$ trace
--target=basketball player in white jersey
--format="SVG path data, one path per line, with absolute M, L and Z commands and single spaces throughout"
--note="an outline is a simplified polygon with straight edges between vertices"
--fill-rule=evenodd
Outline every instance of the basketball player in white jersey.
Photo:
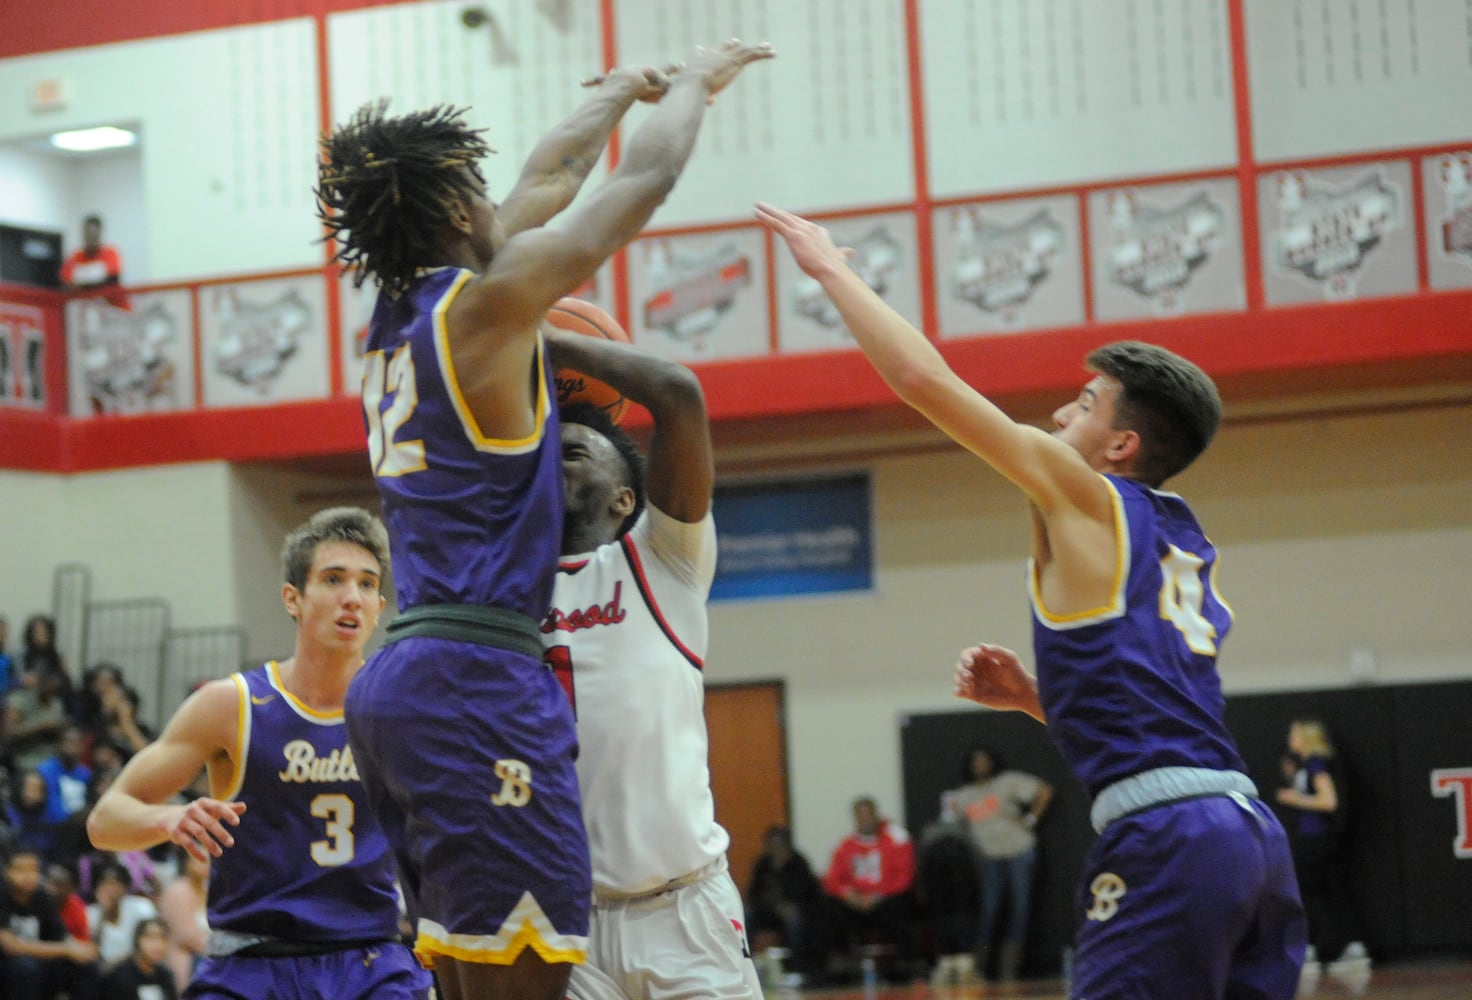
M 632 440 L 600 410 L 586 405 L 563 409 L 562 438 L 566 517 L 552 609 L 541 628 L 547 659 L 573 702 L 580 746 L 577 768 L 592 859 L 594 895 L 587 964 L 574 967 L 567 992 L 575 1000 L 619 1000 L 623 998 L 760 998 L 761 992 L 744 931 L 742 900 L 726 866 L 727 832 L 716 823 L 708 769 L 702 671 L 708 636 L 706 601 L 716 565 L 716 534 L 710 511 L 714 472 L 709 425 L 700 383 L 688 369 L 624 344 L 553 330 L 547 338 L 555 363 L 604 381 L 649 411 L 654 420 L 647 465 Z

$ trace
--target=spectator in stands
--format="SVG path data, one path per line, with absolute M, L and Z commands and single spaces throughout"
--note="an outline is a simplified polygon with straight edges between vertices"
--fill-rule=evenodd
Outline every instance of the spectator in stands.
M 85 910 L 91 939 L 96 943 L 104 971 L 128 957 L 134 952 L 136 927 L 144 921 L 158 918 L 158 910 L 151 900 L 134 892 L 129 871 L 121 864 L 110 862 L 100 866 L 94 889 L 94 903 Z
M 64 287 L 70 291 L 102 296 L 118 308 L 128 308 L 128 297 L 121 287 L 122 257 L 116 248 L 102 242 L 103 221 L 99 215 L 92 214 L 85 217 L 83 224 L 83 246 L 70 254 L 62 264 L 60 275 Z
M 77 892 L 77 880 L 73 870 L 65 865 L 53 863 L 45 866 L 44 887 L 57 904 L 59 915 L 68 935 L 80 941 L 93 941 L 89 926 L 86 903 Z
M 169 929 L 167 962 L 180 989 L 186 988 L 192 979 L 194 967 L 205 950 L 209 933 L 206 911 L 210 865 L 208 861 L 198 859 L 181 848 L 179 853 L 183 871 L 164 888 L 159 897 L 159 912 Z
M 930 984 L 937 987 L 974 986 L 979 981 L 974 954 L 980 893 L 981 857 L 972 840 L 965 819 L 949 815 L 943 806 L 941 817 L 924 828 L 919 836 L 915 896 L 937 957 Z
M 103 980 L 101 1000 L 174 1000 L 178 997 L 178 988 L 172 971 L 165 960 L 168 946 L 168 929 L 161 919 L 154 917 L 139 922 L 135 930 L 131 953 L 108 972 Z
M 946 793 L 942 802 L 943 817 L 963 818 L 982 859 L 982 894 L 976 953 L 977 969 L 985 976 L 988 957 L 997 934 L 1004 900 L 1008 903 L 999 956 L 999 977 L 1002 982 L 1015 982 L 1020 972 L 1031 909 L 1032 884 L 1036 858 L 1036 825 L 1053 797 L 1052 785 L 1031 774 L 1006 768 L 998 754 L 988 746 L 974 746 L 963 762 L 963 785 Z
M 914 847 L 905 829 L 881 817 L 874 799 L 864 795 L 853 802 L 854 832 L 843 839 L 833 852 L 822 886 L 831 902 L 832 925 L 841 943 L 851 947 L 862 946 L 875 938 L 894 947 L 896 962 L 888 967 L 889 979 L 907 979 L 917 953 L 911 891 L 915 870 Z
M 103 693 L 112 688 L 124 686 L 124 681 L 121 668 L 113 662 L 103 661 L 93 665 L 83 673 L 79 702 L 78 722 L 90 733 L 96 731 L 103 726 L 102 700 Z
M 822 888 L 807 859 L 792 847 L 790 832 L 785 826 L 773 825 L 764 835 L 764 850 L 755 863 L 747 890 L 747 931 L 753 941 L 774 935 L 793 956 L 792 970 L 801 973 L 809 986 L 822 973 L 826 953 L 822 915 Z
M 92 770 L 81 761 L 84 739 L 82 729 L 69 725 L 62 733 L 56 754 L 40 762 L 35 769 L 47 784 L 47 819 L 54 824 L 60 824 L 85 807 Z
M 22 670 L 20 686 L 6 696 L 4 730 L 12 766 L 18 769 L 32 769 L 58 752 L 61 735 L 69 721 L 64 697 L 65 675 L 49 668 L 27 669 Z
M 1355 901 L 1349 891 L 1340 854 L 1341 839 L 1346 829 L 1346 800 L 1340 765 L 1327 728 L 1320 720 L 1304 718 L 1291 722 L 1286 742 L 1290 757 L 1285 763 L 1286 786 L 1277 790 L 1277 802 L 1287 810 L 1283 821 L 1289 835 L 1302 901 L 1309 920 L 1310 940 L 1304 967 L 1311 975 L 1319 963 L 1338 953 L 1330 969 L 1335 972 L 1368 970 L 1369 961 Z
M 8 619 L 0 614 L 0 695 L 7 693 L 17 682 L 16 672 L 9 651 L 9 626 Z
M 39 773 L 32 769 L 21 772 L 19 782 L 16 788 L 13 809 L 14 838 L 16 845 L 34 852 L 45 861 L 52 861 L 57 840 L 57 825 L 48 819 L 48 795 L 46 783 Z
M 13 851 L 6 865 L 4 884 L 0 888 L 0 983 L 4 983 L 6 1000 L 50 1000 L 63 991 L 73 1000 L 93 1000 L 99 984 L 96 946 L 67 935 L 55 902 L 41 885 L 41 859 L 35 851 L 22 847 Z

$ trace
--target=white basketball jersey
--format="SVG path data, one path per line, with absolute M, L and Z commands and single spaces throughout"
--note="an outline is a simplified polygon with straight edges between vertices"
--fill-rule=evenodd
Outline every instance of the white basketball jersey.
M 580 747 L 577 768 L 597 890 L 640 894 L 707 865 L 725 854 L 730 837 L 715 821 L 708 766 L 708 741 L 703 712 L 703 668 L 708 640 L 707 598 L 716 563 L 715 528 L 709 515 L 698 524 L 684 524 L 649 506 L 626 536 L 586 554 L 561 558 L 553 593 L 552 610 L 541 627 L 547 658 L 574 703 Z

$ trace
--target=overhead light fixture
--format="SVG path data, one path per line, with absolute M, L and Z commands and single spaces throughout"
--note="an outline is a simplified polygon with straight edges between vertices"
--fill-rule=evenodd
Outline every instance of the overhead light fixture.
M 77 152 L 90 152 L 132 146 L 137 142 L 137 134 L 130 130 L 109 126 L 98 127 L 58 132 L 51 136 L 50 141 L 53 146 L 60 149 Z

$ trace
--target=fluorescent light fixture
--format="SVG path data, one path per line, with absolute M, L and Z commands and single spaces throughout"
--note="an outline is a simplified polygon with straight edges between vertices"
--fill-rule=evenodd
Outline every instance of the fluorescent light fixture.
M 78 152 L 88 152 L 132 146 L 137 140 L 136 133 L 130 130 L 109 126 L 57 132 L 50 137 L 51 144 L 60 149 Z

